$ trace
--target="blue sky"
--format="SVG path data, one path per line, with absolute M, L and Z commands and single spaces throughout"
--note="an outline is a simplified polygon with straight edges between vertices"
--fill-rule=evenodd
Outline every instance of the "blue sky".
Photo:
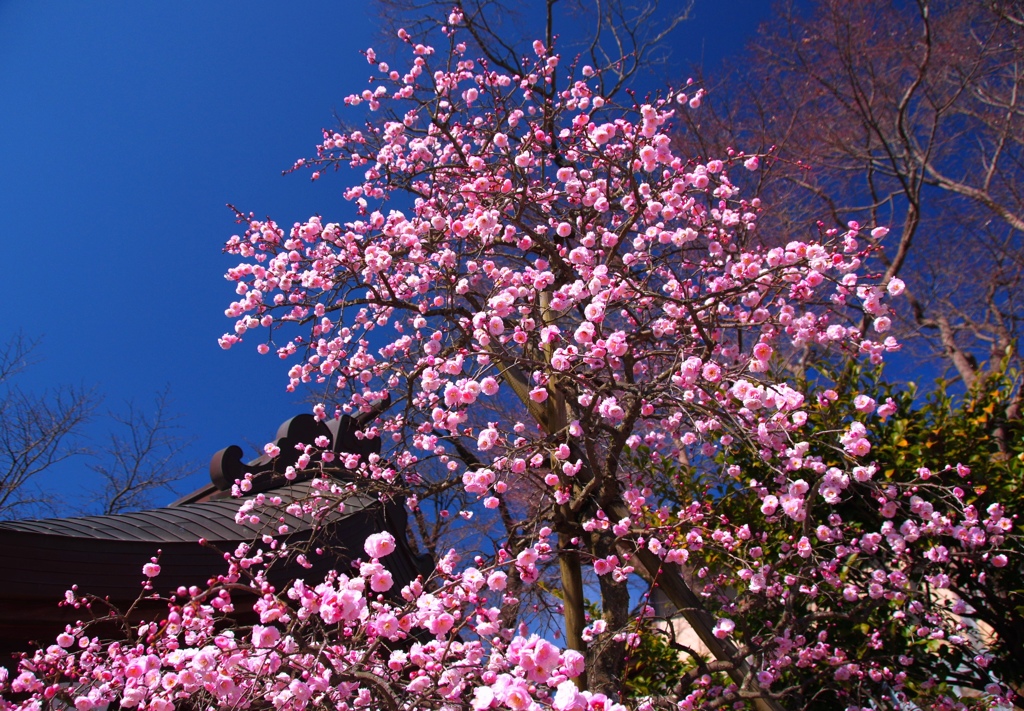
M 0 229 L 5 267 L 0 343 L 19 330 L 43 340 L 39 362 L 22 383 L 35 390 L 62 383 L 93 387 L 104 396 L 104 408 L 117 408 L 128 398 L 146 406 L 156 391 L 168 387 L 199 467 L 180 488 L 183 492 L 207 483 L 206 462 L 222 446 L 269 441 L 280 422 L 307 408 L 284 390 L 286 369 L 277 359 L 257 357 L 254 342 L 224 353 L 216 340 L 232 324 L 222 313 L 234 294 L 222 274 L 234 261 L 220 253 L 223 242 L 236 231 L 227 202 L 287 225 L 317 213 L 342 221 L 349 213 L 341 196 L 344 173 L 311 184 L 305 174 L 281 175 L 297 158 L 308 155 L 348 93 L 363 88 L 369 68 L 359 50 L 380 43 L 371 9 L 362 3 L 316 0 L 286 2 L 218 0 L 159 2 L 144 0 L 0 0 Z M 674 37 L 672 59 L 680 66 L 701 60 L 710 72 L 725 53 L 737 52 L 769 12 L 768 0 L 697 0 L 693 19 Z M 91 473 L 82 461 L 61 468 L 48 483 L 74 499 Z M 110 423 L 99 419 L 88 433 L 101 438 Z

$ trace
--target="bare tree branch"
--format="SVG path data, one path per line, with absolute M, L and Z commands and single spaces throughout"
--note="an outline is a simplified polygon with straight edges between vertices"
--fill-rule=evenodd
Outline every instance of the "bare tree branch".
M 53 388 L 39 395 L 23 391 L 14 380 L 33 363 L 32 354 L 38 343 L 18 333 L 8 341 L 0 355 L 0 517 L 9 518 L 20 515 L 33 514 L 52 509 L 60 499 L 58 495 L 35 486 L 35 477 L 61 461 L 86 453 L 80 441 L 81 427 L 92 418 L 97 401 L 93 391 L 69 386 Z
M 117 429 L 111 432 L 107 444 L 96 454 L 98 460 L 88 466 L 99 477 L 102 487 L 94 496 L 94 508 L 100 508 L 102 514 L 114 514 L 143 508 L 155 504 L 154 495 L 160 491 L 174 492 L 174 484 L 195 471 L 196 466 L 185 458 L 189 441 L 180 437 L 179 416 L 170 412 L 170 397 L 166 389 L 157 394 L 151 409 L 147 411 L 133 402 L 127 402 L 124 413 L 110 413 L 110 417 L 117 424 Z

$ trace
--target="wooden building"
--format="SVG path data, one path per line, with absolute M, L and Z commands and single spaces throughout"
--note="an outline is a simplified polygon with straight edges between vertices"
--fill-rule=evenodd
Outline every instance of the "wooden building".
M 332 568 L 344 569 L 352 559 L 366 556 L 361 547 L 368 534 L 388 530 L 397 538 L 398 549 L 382 561 L 391 571 L 398 589 L 432 566 L 430 561 L 413 553 L 407 541 L 405 505 L 401 500 L 383 504 L 375 497 L 357 494 L 345 500 L 345 512 L 333 514 L 315 530 L 308 517 L 298 519 L 284 511 L 288 504 L 309 497 L 314 471 L 301 472 L 291 481 L 284 477 L 285 468 L 296 464 L 296 442 L 311 443 L 320 435 L 328 438 L 334 451 L 365 454 L 380 451 L 380 439 L 356 439 L 355 433 L 364 423 L 349 416 L 325 425 L 309 415 L 301 415 L 282 424 L 276 440 L 282 454 L 273 460 L 265 456 L 244 464 L 241 447 L 231 446 L 214 455 L 210 465 L 211 483 L 164 508 L 117 515 L 0 522 L 0 664 L 10 664 L 11 654 L 50 644 L 68 623 L 106 615 L 111 605 L 124 612 L 139 598 L 144 581 L 143 566 L 159 552 L 160 575 L 152 581 L 154 592 L 166 595 L 180 586 L 204 586 L 209 579 L 227 571 L 223 553 L 268 534 L 296 548 L 316 537 L 314 546 L 323 549 L 323 555 L 309 554 L 310 569 L 292 562 L 270 566 L 270 579 L 278 587 L 295 578 L 318 581 Z M 262 493 L 282 500 L 270 523 L 235 522 L 242 500 L 230 496 L 231 483 L 250 474 L 253 487 L 245 496 Z M 90 611 L 59 604 L 74 584 L 79 592 L 100 597 Z M 135 605 L 138 612 L 166 610 L 165 603 L 156 600 Z M 283 522 L 289 530 L 282 536 L 277 529 Z

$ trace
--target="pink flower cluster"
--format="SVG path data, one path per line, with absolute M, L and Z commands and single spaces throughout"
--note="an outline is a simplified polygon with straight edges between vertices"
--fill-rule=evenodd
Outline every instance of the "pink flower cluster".
M 700 94 L 673 91 L 634 106 L 618 106 L 596 92 L 597 74 L 588 67 L 547 100 L 539 87 L 554 79 L 560 63 L 543 45 L 531 75 L 507 75 L 467 60 L 456 42 L 450 68 L 429 70 L 428 53 L 416 50 L 411 68 L 347 102 L 391 109 L 391 116 L 369 130 L 326 135 L 313 164 L 320 169 L 349 163 L 364 176 L 345 193 L 358 212 L 357 219 L 328 223 L 316 216 L 287 230 L 252 218 L 227 247 L 246 260 L 227 274 L 243 297 L 228 310 L 237 323 L 221 342 L 229 346 L 261 327 L 281 358 L 294 358 L 288 387 L 314 382 L 332 387 L 346 412 L 363 408 L 383 391 L 399 394 L 408 407 L 378 424 L 396 445 L 386 467 L 370 465 L 367 477 L 414 480 L 421 462 L 435 458 L 460 477 L 468 508 L 479 498 L 487 512 L 507 504 L 518 486 L 530 486 L 559 510 L 586 511 L 586 496 L 620 503 L 614 518 L 601 508 L 574 521 L 582 530 L 615 538 L 617 554 L 587 552 L 595 575 L 622 583 L 635 573 L 623 562 L 631 551 L 648 550 L 667 564 L 693 566 L 718 551 L 741 563 L 735 571 L 703 569 L 706 597 L 722 607 L 714 637 L 767 637 L 757 678 L 767 687 L 791 664 L 834 667 L 837 679 L 901 686 L 906 676 L 872 664 L 857 665 L 824 637 L 807 637 L 793 618 L 760 631 L 744 627 L 727 590 L 744 590 L 762 605 L 887 600 L 896 619 L 917 619 L 933 638 L 958 638 L 952 617 L 928 615 L 903 570 L 921 555 L 940 557 L 951 535 L 966 549 L 994 545 L 957 497 L 939 486 L 928 493 L 931 509 L 906 502 L 907 490 L 879 480 L 871 462 L 871 417 L 892 415 L 896 405 L 859 396 L 856 418 L 826 437 L 808 433 L 809 412 L 829 408 L 838 396 L 833 390 L 799 391 L 773 371 L 780 356 L 812 347 L 877 362 L 900 346 L 886 334 L 891 325 L 889 301 L 905 289 L 897 278 L 883 284 L 861 275 L 869 249 L 887 230 L 852 224 L 813 240 L 761 248 L 753 238 L 761 203 L 744 199 L 729 175 L 736 167 L 757 171 L 761 158 L 738 153 L 704 160 L 676 154 L 670 136 L 677 111 L 700 104 Z M 710 503 L 671 512 L 653 505 L 651 468 L 624 466 L 628 453 L 644 451 L 653 465 L 727 455 L 736 447 L 751 447 L 778 476 L 743 485 L 764 518 L 740 529 L 709 515 Z M 544 561 L 556 557 L 544 529 L 514 558 L 515 576 L 527 585 L 541 577 Z M 839 507 L 854 498 L 873 506 L 883 523 L 873 527 L 842 519 Z M 512 677 L 498 690 L 480 690 L 474 705 L 517 704 L 519 684 Z M 491 402 L 517 402 L 516 419 L 483 422 L 473 414 Z M 790 522 L 801 532 L 776 547 L 768 532 Z M 443 442 L 455 440 L 474 454 L 472 466 L 453 457 Z M 562 684 L 558 703 L 570 709 L 585 702 Z M 874 562 L 862 576 L 838 573 L 854 560 Z M 410 207 L 384 209 L 395 190 L 411 196 Z M 998 567 L 1006 557 L 992 548 L 985 563 Z M 736 483 L 745 481 L 741 466 L 731 465 L 727 473 Z

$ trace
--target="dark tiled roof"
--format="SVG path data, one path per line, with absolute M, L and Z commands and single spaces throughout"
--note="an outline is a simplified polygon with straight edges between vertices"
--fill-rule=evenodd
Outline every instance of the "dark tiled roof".
M 225 571 L 223 553 L 233 551 L 240 542 L 252 542 L 267 534 L 294 547 L 314 537 L 311 520 L 294 518 L 283 510 L 289 503 L 307 498 L 312 491 L 309 481 L 264 492 L 267 497 L 280 496 L 280 507 L 260 507 L 261 522 L 235 523 L 235 517 L 243 500 L 225 499 L 119 515 L 6 522 L 0 523 L 0 600 L 31 599 L 60 601 L 66 590 L 77 583 L 80 590 L 122 601 L 133 599 L 141 591 L 142 566 L 158 553 L 162 572 L 155 582 L 158 590 L 205 584 L 207 579 Z M 345 560 L 363 556 L 362 545 L 368 533 L 388 529 L 404 542 L 406 521 L 404 508 L 398 502 L 388 505 L 361 495 L 346 499 L 344 512 L 331 515 L 315 534 L 316 545 L 329 552 L 319 558 L 309 576 L 322 573 Z M 396 579 L 416 577 L 415 563 L 394 559 Z M 302 567 L 278 564 L 276 578 L 304 577 Z M 282 523 L 290 527 L 284 535 L 277 531 Z M 200 537 L 206 540 L 206 547 L 199 544 Z
M 195 543 L 201 538 L 214 542 L 247 540 L 266 532 L 265 526 L 234 522 L 243 499 L 228 498 L 123 514 L 67 518 L 9 521 L 0 522 L 0 531 L 16 531 L 46 536 L 65 537 L 111 541 L 129 541 L 155 543 Z M 265 492 L 268 496 L 281 496 L 286 504 L 311 495 L 310 481 L 306 481 Z M 309 522 L 290 515 L 282 509 L 274 513 L 279 522 L 288 525 L 291 530 L 301 530 L 309 527 Z M 373 503 L 365 497 L 354 497 L 346 500 L 346 510 L 358 511 Z

